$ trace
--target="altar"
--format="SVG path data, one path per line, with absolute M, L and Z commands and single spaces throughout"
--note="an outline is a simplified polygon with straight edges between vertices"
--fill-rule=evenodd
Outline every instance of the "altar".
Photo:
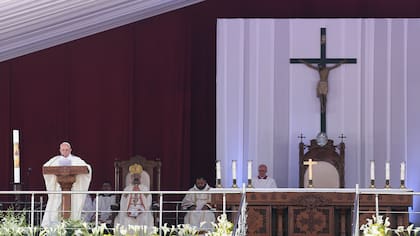
M 271 192 L 251 191 L 246 193 L 247 213 L 248 235 L 259 236 L 272 236 L 291 235 L 295 236 L 312 235 L 321 235 L 325 236 L 342 235 L 351 235 L 355 193 L 336 189 L 330 189 L 330 191 L 312 191 L 308 189 L 306 191 Z M 390 218 L 391 227 L 396 228 L 397 224 L 407 226 L 409 222 L 407 213 L 400 213 L 408 211 L 408 207 L 412 206 L 412 195 L 402 194 L 383 194 L 378 196 L 378 204 L 380 211 L 393 212 L 401 212 L 398 214 L 384 214 Z M 371 218 L 375 210 L 376 203 L 374 194 L 361 194 L 359 197 L 359 210 L 366 213 L 360 214 L 360 225 L 365 223 L 367 217 Z M 238 208 L 241 197 L 241 194 L 226 194 L 226 209 L 232 210 L 231 219 L 235 219 L 235 212 Z M 213 198 L 214 203 L 219 207 L 223 203 L 223 199 L 222 195 L 215 195 Z M 369 214 L 365 211 L 373 211 Z

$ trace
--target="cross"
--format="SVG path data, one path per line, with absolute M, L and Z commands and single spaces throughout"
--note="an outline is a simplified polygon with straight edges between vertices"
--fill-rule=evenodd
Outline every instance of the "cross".
M 311 181 L 313 176 L 312 173 L 313 175 L 312 170 L 312 166 L 316 164 L 317 164 L 319 163 L 311 160 L 313 159 L 308 159 L 308 161 L 304 161 L 303 164 L 308 166 L 308 171 L 309 173 L 308 180 Z
M 317 96 L 319 97 L 321 106 L 321 115 L 320 113 L 321 121 L 321 132 L 326 133 L 326 102 L 328 90 L 328 77 L 329 71 L 336 68 L 342 64 L 353 64 L 357 63 L 357 58 L 326 58 L 326 28 L 321 28 L 320 45 L 321 50 L 320 53 L 320 58 L 291 58 L 289 63 L 302 63 L 313 69 L 317 70 L 319 72 L 320 78 L 317 89 Z M 335 64 L 332 66 L 328 67 L 327 64 Z M 312 65 L 317 63 L 317 66 Z
M 304 138 L 306 138 L 302 133 L 297 137 L 300 138 L 302 144 Z
M 341 140 L 341 143 L 343 143 L 344 139 L 348 137 L 344 136 L 344 134 L 341 134 L 338 138 L 342 139 Z

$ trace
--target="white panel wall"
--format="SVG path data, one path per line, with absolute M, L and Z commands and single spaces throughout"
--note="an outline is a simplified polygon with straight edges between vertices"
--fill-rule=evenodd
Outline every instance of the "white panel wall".
M 224 180 L 224 186 L 227 186 L 226 183 L 232 183 L 231 164 L 231 160 L 242 160 L 243 156 L 244 147 L 243 143 L 244 139 L 244 132 L 243 128 L 245 120 L 249 118 L 244 116 L 244 98 L 250 95 L 244 95 L 244 79 L 245 73 L 244 62 L 245 58 L 243 49 L 245 40 L 244 35 L 244 20 L 240 20 L 235 22 L 225 21 L 219 21 L 217 31 L 218 38 L 217 39 L 218 48 L 217 59 L 219 66 L 217 70 L 217 78 L 225 78 L 217 81 L 217 139 L 216 143 L 217 147 L 217 159 L 221 160 L 222 179 Z M 242 173 L 240 170 L 238 178 L 242 179 Z M 232 38 L 238 39 L 236 42 Z
M 406 30 L 405 34 L 407 38 L 406 43 L 406 57 L 405 61 L 406 73 L 406 97 L 407 102 L 406 111 L 406 131 L 407 135 L 406 140 L 406 156 L 405 156 L 407 163 L 407 186 L 417 191 L 420 191 L 420 175 L 419 171 L 420 161 L 420 147 L 419 143 L 420 137 L 420 110 L 419 106 L 420 76 L 420 64 L 419 60 L 420 50 L 420 36 L 419 32 L 420 26 L 420 21 L 415 19 L 408 19 L 406 25 Z M 420 202 L 418 198 L 414 198 L 414 202 L 413 211 L 420 212 Z M 415 218 L 413 217 L 412 221 L 418 224 L 420 221 L 420 215 Z

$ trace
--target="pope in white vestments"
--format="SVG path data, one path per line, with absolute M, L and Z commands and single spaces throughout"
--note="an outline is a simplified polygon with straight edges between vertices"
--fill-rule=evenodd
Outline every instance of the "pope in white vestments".
M 147 194 L 140 192 L 143 191 L 149 191 L 150 180 L 150 176 L 143 170 L 142 166 L 138 164 L 134 164 L 129 167 L 129 173 L 126 178 L 126 186 L 123 191 L 139 191 L 138 193 L 123 194 L 121 198 L 120 205 L 120 211 L 116 218 L 114 224 L 116 228 L 118 225 L 127 227 L 128 225 L 132 225 L 147 226 L 151 231 L 154 225 L 154 221 L 153 216 L 151 212 L 152 198 L 151 194 Z
M 76 180 L 73 184 L 71 191 L 88 191 L 92 171 L 90 165 L 80 158 L 71 154 L 71 145 L 64 141 L 60 146 L 60 155 L 53 157 L 42 166 L 87 166 L 89 173 L 87 174 L 81 174 L 76 176 Z M 60 213 L 62 208 L 62 198 L 61 194 L 48 194 L 48 199 L 41 225 L 43 227 L 53 226 L 59 223 L 61 219 Z M 81 219 L 81 212 L 84 205 L 86 194 L 71 194 L 71 219 L 77 220 Z M 44 177 L 47 191 L 61 191 L 60 185 L 57 181 L 56 175 L 46 174 Z
M 211 223 L 212 222 L 216 223 L 215 218 L 214 212 L 211 211 L 211 194 L 207 193 L 211 188 L 207 183 L 206 179 L 202 177 L 198 177 L 196 181 L 195 185 L 187 191 L 201 191 L 204 193 L 192 193 L 186 194 L 182 201 L 182 208 L 185 210 L 191 210 L 186 213 L 184 219 L 184 223 L 195 227 L 200 230 L 212 230 L 213 227 Z
M 255 188 L 277 188 L 277 185 L 274 179 L 266 175 L 267 171 L 267 166 L 263 164 L 260 164 L 258 168 L 258 173 L 259 173 L 257 177 L 252 179 L 252 186 Z

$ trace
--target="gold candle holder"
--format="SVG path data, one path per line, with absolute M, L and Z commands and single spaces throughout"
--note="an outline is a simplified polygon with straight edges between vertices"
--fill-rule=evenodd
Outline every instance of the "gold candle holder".
M 400 187 L 401 189 L 405 189 L 406 188 L 405 185 L 405 180 L 401 180 L 400 183 Z
M 252 184 L 252 180 L 250 179 L 248 179 L 247 189 L 248 188 L 253 188 Z
M 390 188 L 390 180 L 388 179 L 386 179 L 385 184 L 385 188 L 388 189 Z
M 237 188 L 238 186 L 237 187 L 237 183 L 236 179 L 233 179 L 233 183 L 232 188 Z
M 13 190 L 16 191 L 21 191 L 22 189 L 22 185 L 19 183 L 14 183 L 13 186 Z M 15 194 L 15 202 L 20 202 L 21 200 L 21 195 L 19 194 Z
M 308 188 L 313 188 L 313 181 L 314 180 L 310 179 L 308 181 Z
M 375 181 L 376 180 L 372 179 L 370 181 L 370 188 L 375 188 Z
M 216 182 L 216 188 L 222 188 L 221 179 L 217 179 Z

